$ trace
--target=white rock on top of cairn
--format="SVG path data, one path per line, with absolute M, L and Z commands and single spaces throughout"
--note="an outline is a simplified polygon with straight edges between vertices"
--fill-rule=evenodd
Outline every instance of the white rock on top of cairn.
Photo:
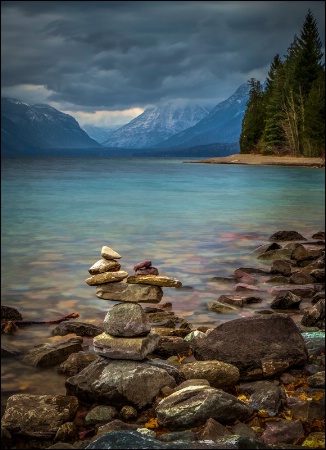
M 101 256 L 106 259 L 108 260 L 115 259 L 119 259 L 123 257 L 121 255 L 111 248 L 107 246 L 103 246 L 101 252 Z

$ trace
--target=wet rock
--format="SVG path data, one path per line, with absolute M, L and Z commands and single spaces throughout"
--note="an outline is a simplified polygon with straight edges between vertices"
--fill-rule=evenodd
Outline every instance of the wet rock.
M 266 280 L 266 283 L 269 283 L 275 285 L 286 284 L 290 282 L 288 278 L 284 276 L 280 275 L 276 275 Z
M 54 437 L 58 429 L 63 423 L 73 421 L 78 408 L 78 399 L 74 396 L 58 395 L 60 396 L 42 395 L 18 394 L 8 398 L 5 411 L 2 420 L 2 426 L 10 432 L 15 434 L 19 432 L 32 437 L 46 438 L 47 437 Z
M 301 324 L 305 326 L 317 326 L 321 328 L 325 327 L 325 299 L 321 299 L 311 307 L 304 311 L 304 314 L 301 320 Z
M 290 276 L 291 275 L 291 271 L 292 265 L 288 262 L 284 260 L 280 260 L 276 259 L 272 262 L 271 271 L 271 273 L 274 274 L 280 274 L 285 276 L 286 277 Z
M 156 408 L 157 420 L 158 424 L 173 430 L 183 428 L 189 428 L 195 426 L 200 422 L 206 421 L 209 417 L 222 423 L 234 423 L 235 420 L 244 420 L 252 414 L 252 409 L 246 404 L 235 397 L 219 389 L 195 386 L 190 386 L 172 394 L 168 397 L 160 401 Z
M 294 285 L 289 284 L 291 285 L 275 286 L 270 290 L 271 295 L 276 295 L 280 292 L 284 291 L 287 292 L 289 291 L 298 296 L 304 298 L 309 298 L 314 296 L 319 290 L 319 288 L 315 285 Z
M 82 351 L 77 352 L 79 353 L 73 353 L 58 367 L 58 371 L 65 374 L 69 376 L 74 376 L 86 367 L 95 360 L 98 359 L 98 356 L 88 352 Z
M 302 285 L 314 283 L 315 281 L 315 279 L 309 275 L 301 271 L 294 271 L 290 277 L 290 282 L 294 284 L 298 284 Z
M 217 441 L 221 436 L 230 435 L 232 434 L 227 428 L 215 420 L 211 418 L 207 419 L 202 430 L 198 433 L 198 438 L 202 440 L 208 440 Z
M 237 285 L 236 283 L 235 290 L 238 291 L 254 291 L 259 292 L 263 291 L 263 289 L 253 285 L 249 285 L 244 283 L 238 283 Z
M 184 337 L 184 340 L 187 342 L 189 342 L 195 339 L 199 339 L 206 336 L 206 333 L 203 332 L 199 330 L 196 330 L 192 331 Z
M 324 251 L 323 249 L 311 249 L 307 248 L 303 245 L 300 245 L 294 249 L 291 256 L 292 258 L 293 259 L 297 261 L 310 260 L 316 259 L 323 255 Z
M 103 329 L 99 327 L 92 324 L 85 323 L 79 322 L 62 322 L 52 330 L 52 334 L 62 336 L 72 333 L 76 334 L 78 336 L 88 336 L 93 337 L 98 335 L 102 333 Z
M 161 287 L 157 286 L 150 285 L 132 284 L 128 284 L 124 282 L 119 283 L 105 283 L 100 285 L 96 287 L 96 296 L 102 299 L 115 301 L 128 302 L 134 302 L 155 303 L 159 303 L 163 296 L 163 291 Z
M 309 356 L 314 355 L 321 355 L 319 354 L 325 353 L 325 332 L 320 331 L 318 332 L 303 332 L 302 334 L 308 353 Z
M 101 254 L 102 258 L 109 260 L 122 258 L 122 256 L 114 250 L 111 248 L 107 246 L 103 246 L 101 250 Z
M 155 267 L 149 267 L 147 268 L 139 269 L 135 271 L 135 275 L 137 276 L 152 275 L 159 275 L 159 272 L 157 268 Z
M 317 282 L 324 282 L 325 280 L 325 269 L 315 269 L 310 272 L 310 276 Z
M 123 271 L 119 270 L 121 271 L 111 272 L 106 272 L 97 274 L 90 277 L 85 280 L 85 281 L 88 285 L 93 286 L 99 285 L 105 283 L 112 283 L 121 281 L 126 278 L 128 277 L 128 273 L 125 271 Z
M 242 307 L 247 304 L 259 303 L 262 302 L 262 298 L 257 296 L 250 296 L 230 295 L 222 295 L 218 297 L 218 302 L 235 306 L 240 307 Z
M 133 270 L 136 271 L 140 269 L 142 269 L 147 268 L 152 266 L 152 261 L 150 260 L 146 260 L 144 261 L 143 261 L 134 265 Z
M 172 312 L 166 311 L 162 312 L 150 313 L 147 313 L 148 317 L 149 320 L 153 327 L 154 326 L 165 327 L 169 328 L 173 328 L 177 325 L 176 324 L 184 322 L 184 319 L 174 316 L 176 315 Z
M 212 387 L 219 388 L 235 385 L 238 381 L 240 377 L 239 371 L 237 367 L 233 365 L 219 361 L 213 360 L 208 361 L 198 361 L 190 363 L 183 364 L 180 368 L 180 373 L 183 374 L 186 380 L 193 379 L 203 379 L 208 381 Z
M 130 420 L 134 420 L 136 419 L 138 414 L 136 409 L 133 407 L 129 405 L 124 405 L 126 406 L 122 407 L 119 413 L 120 417 L 125 420 L 129 421 Z
M 292 254 L 291 250 L 290 250 L 286 248 L 281 248 L 283 249 L 275 250 L 271 250 L 264 253 L 258 256 L 257 259 L 262 260 L 272 260 L 276 259 L 281 260 L 291 260 L 291 254 Z
M 153 358 L 155 359 L 149 359 L 145 362 L 150 365 L 163 369 L 171 376 L 175 379 L 176 383 L 179 384 L 186 380 L 185 379 L 183 374 L 181 374 L 180 370 L 177 368 L 172 364 L 167 361 L 157 358 Z
M 160 336 L 152 331 L 145 336 L 133 337 L 116 337 L 106 333 L 96 336 L 93 340 L 93 345 L 95 353 L 106 357 L 112 359 L 142 360 L 149 354 L 153 352 L 157 346 L 159 341 Z
M 272 417 L 276 416 L 280 410 L 282 406 L 282 401 L 285 397 L 285 394 L 282 388 L 269 381 L 259 381 L 255 382 L 249 383 L 244 383 L 239 386 L 239 392 L 245 392 L 251 395 L 248 404 L 254 411 L 265 410 L 271 418 Z
M 174 278 L 165 276 L 147 275 L 142 276 L 136 275 L 138 276 L 128 276 L 126 280 L 127 283 L 134 284 L 145 284 L 166 287 L 173 287 L 178 288 L 182 286 L 182 283 L 178 280 Z
M 253 276 L 239 269 L 236 269 L 234 273 L 235 278 L 242 280 L 240 281 L 247 284 L 254 284 L 256 280 Z
M 9 306 L 1 305 L 1 321 L 6 320 L 13 320 L 11 321 L 19 320 L 23 320 L 23 318 L 20 312 L 15 308 Z
M 325 233 L 324 231 L 320 231 L 312 235 L 312 239 L 325 240 Z
M 257 435 L 255 431 L 249 426 L 245 424 L 240 422 L 233 426 L 231 429 L 233 435 L 239 435 L 245 437 L 246 437 L 253 439 L 257 439 Z
M 265 253 L 270 251 L 282 249 L 282 246 L 276 243 L 271 243 L 273 244 L 269 244 L 261 245 L 254 250 L 254 253 L 258 255 L 261 255 Z
M 322 421 L 325 419 L 325 399 L 322 399 L 318 401 L 311 400 L 299 402 L 295 405 L 291 405 L 292 420 L 298 420 L 304 424 L 312 424 L 315 420 Z
M 239 312 L 237 308 L 233 306 L 229 305 L 216 301 L 214 302 L 207 302 L 206 305 L 207 309 L 208 309 L 217 313 L 222 314 L 236 314 Z
M 321 371 L 314 374 L 307 378 L 307 383 L 310 387 L 317 388 L 325 388 L 325 371 Z
M 104 328 L 106 332 L 113 336 L 128 337 L 144 336 L 150 332 L 151 326 L 147 316 L 141 306 L 136 303 L 119 303 L 121 304 L 114 305 L 106 315 L 104 321 Z
M 176 386 L 175 379 L 164 369 L 145 362 L 132 361 L 128 360 L 111 360 L 101 357 L 92 363 L 77 375 L 66 380 L 67 395 L 75 395 L 83 401 L 87 403 L 92 403 L 97 402 L 106 405 L 113 405 L 117 408 L 121 408 L 127 404 L 138 408 L 142 408 L 151 402 L 159 393 L 162 387 L 167 385 L 173 388 Z
M 280 421 L 267 422 L 265 430 L 261 436 L 260 439 L 267 444 L 277 444 L 282 443 L 289 444 L 293 444 L 300 438 L 304 436 L 304 430 L 302 425 L 300 421 L 291 421 L 283 419 L 278 420 Z
M 101 273 L 113 271 L 119 271 L 121 267 L 121 266 L 117 261 L 113 260 L 108 260 L 103 258 L 98 261 L 88 270 L 91 275 L 95 275 Z
M 8 430 L 2 427 L 1 428 L 1 447 L 6 450 L 11 448 L 12 446 L 12 439 L 11 435 Z
M 203 386 L 210 387 L 210 384 L 208 380 L 204 379 L 198 379 L 192 378 L 183 382 L 175 388 L 170 393 L 169 395 L 172 394 L 172 393 L 190 386 Z
M 95 407 L 86 415 L 85 419 L 85 423 L 87 426 L 90 425 L 95 425 L 101 423 L 106 423 L 110 422 L 118 415 L 118 411 L 112 406 L 111 406 L 100 405 Z
M 319 300 L 324 299 L 325 299 L 325 292 L 319 292 L 317 293 L 312 297 L 311 302 L 313 304 L 317 303 Z
M 192 449 L 212 449 L 219 448 L 212 442 L 195 441 L 195 442 L 184 441 L 178 440 L 180 441 L 169 442 L 165 443 L 151 437 L 142 434 L 136 431 L 124 431 L 115 431 L 104 435 L 94 441 L 85 448 L 88 449 L 98 449 L 102 448 L 107 449 L 154 449 L 185 449 L 183 448 Z
M 265 267 L 240 267 L 239 269 L 247 273 L 252 274 L 252 273 L 257 274 L 267 275 L 270 274 L 270 269 L 269 269 Z
M 301 240 L 305 241 L 308 240 L 301 235 L 301 234 L 296 231 L 279 231 L 275 233 L 268 238 L 269 241 L 294 241 Z
M 96 435 L 92 437 L 90 441 L 93 442 L 100 438 L 102 436 L 115 431 L 125 430 L 126 431 L 136 431 L 139 426 L 140 425 L 126 423 L 118 419 L 114 419 L 114 420 L 106 424 L 102 425 L 98 427 Z
M 61 441 L 59 442 L 64 442 L 75 441 L 77 437 L 77 429 L 74 423 L 72 422 L 66 422 L 60 426 L 57 431 L 54 439 L 56 442 Z
M 284 291 L 280 291 L 273 300 L 270 306 L 273 309 L 299 309 L 300 304 L 302 300 L 301 297 L 298 296 L 289 291 L 288 292 Z
M 20 355 L 21 353 L 21 351 L 14 347 L 14 346 L 2 343 L 1 344 L 1 358 L 16 357 Z
M 194 355 L 197 360 L 219 360 L 236 366 L 239 370 L 241 379 L 253 380 L 271 376 L 283 372 L 289 367 L 297 365 L 298 366 L 306 364 L 308 356 L 305 344 L 300 332 L 291 318 L 287 315 L 274 313 L 270 315 L 261 315 L 233 320 L 219 325 L 205 337 L 195 342 L 193 347 Z
M 187 341 L 186 343 L 183 338 L 174 336 L 162 336 L 159 341 L 157 346 L 153 353 L 163 358 L 167 358 L 174 355 L 183 356 L 187 356 L 191 350 L 190 349 L 190 345 Z
M 195 441 L 197 440 L 197 436 L 193 431 L 189 430 L 184 430 L 186 431 L 178 431 L 166 433 L 158 436 L 157 439 L 161 441 L 162 442 L 173 442 L 178 440 L 189 441 Z
M 29 365 L 37 367 L 47 367 L 54 366 L 63 362 L 72 354 L 83 350 L 82 344 L 83 340 L 82 338 L 77 336 L 63 341 L 48 343 L 41 344 L 29 350 L 25 357 L 23 358 L 23 362 Z

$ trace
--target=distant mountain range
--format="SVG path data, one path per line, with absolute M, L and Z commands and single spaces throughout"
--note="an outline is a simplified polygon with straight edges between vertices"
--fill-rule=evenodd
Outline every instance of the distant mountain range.
M 188 128 L 164 141 L 155 146 L 155 148 L 163 149 L 170 148 L 187 148 L 191 146 L 206 145 L 217 143 L 234 143 L 238 142 L 240 137 L 243 117 L 246 109 L 246 104 L 248 100 L 249 89 L 246 82 L 237 89 L 235 93 L 226 100 L 220 103 L 204 118 L 192 127 Z
M 103 142 L 103 146 L 108 147 L 115 147 L 141 149 L 148 148 L 153 146 L 188 128 L 193 126 L 209 114 L 209 112 L 206 108 L 196 105 L 191 105 L 179 106 L 171 104 L 163 106 L 148 108 L 141 114 L 127 124 L 110 134 L 109 138 Z
M 89 124 L 85 124 L 85 125 L 81 127 L 90 137 L 96 141 L 101 144 L 108 139 L 109 136 L 116 130 L 122 127 L 124 125 L 104 126 L 94 126 Z
M 239 140 L 242 122 L 248 98 L 248 85 L 244 82 L 231 97 L 217 105 L 210 111 L 206 108 L 196 105 L 177 106 L 172 104 L 148 109 L 127 124 L 115 130 L 110 127 L 98 127 L 85 125 L 83 130 L 72 116 L 65 114 L 46 104 L 28 104 L 16 99 L 1 98 L 1 157 L 32 156 L 181 156 L 224 156 L 239 152 Z
M 101 148 L 100 144 L 89 137 L 87 133 L 81 129 L 78 123 L 72 116 L 65 114 L 46 104 L 37 104 L 31 105 L 12 98 L 1 98 L 1 156 L 23 156 L 32 155 L 36 153 L 43 152 L 48 149 L 61 149 L 65 148 L 74 149 L 80 149 Z

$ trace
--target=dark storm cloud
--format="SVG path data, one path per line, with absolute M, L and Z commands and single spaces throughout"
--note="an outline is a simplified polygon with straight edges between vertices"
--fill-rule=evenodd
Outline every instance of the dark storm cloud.
M 78 2 L 62 1 L 11 1 L 2 3 L 2 82 L 3 92 L 15 92 L 15 86 L 30 85 L 44 86 L 49 92 L 48 101 L 75 105 L 76 110 L 121 109 L 152 104 L 171 99 L 188 99 L 220 101 L 233 93 L 239 85 L 253 76 L 264 81 L 268 67 L 276 53 L 284 55 L 295 34 L 299 34 L 309 7 L 313 11 L 322 40 L 324 36 L 324 2 L 320 1 L 239 1 L 158 1 L 152 2 L 126 1 L 82 1 Z

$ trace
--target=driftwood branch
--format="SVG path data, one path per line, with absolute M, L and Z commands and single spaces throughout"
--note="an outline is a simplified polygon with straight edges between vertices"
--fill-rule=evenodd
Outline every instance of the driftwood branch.
M 70 314 L 59 319 L 54 320 L 40 321 L 16 320 L 3 320 L 1 324 L 1 330 L 2 332 L 7 334 L 18 330 L 20 327 L 35 324 L 58 324 L 64 321 L 67 321 L 71 319 L 79 317 L 79 313 L 77 312 L 73 312 L 75 313 Z

